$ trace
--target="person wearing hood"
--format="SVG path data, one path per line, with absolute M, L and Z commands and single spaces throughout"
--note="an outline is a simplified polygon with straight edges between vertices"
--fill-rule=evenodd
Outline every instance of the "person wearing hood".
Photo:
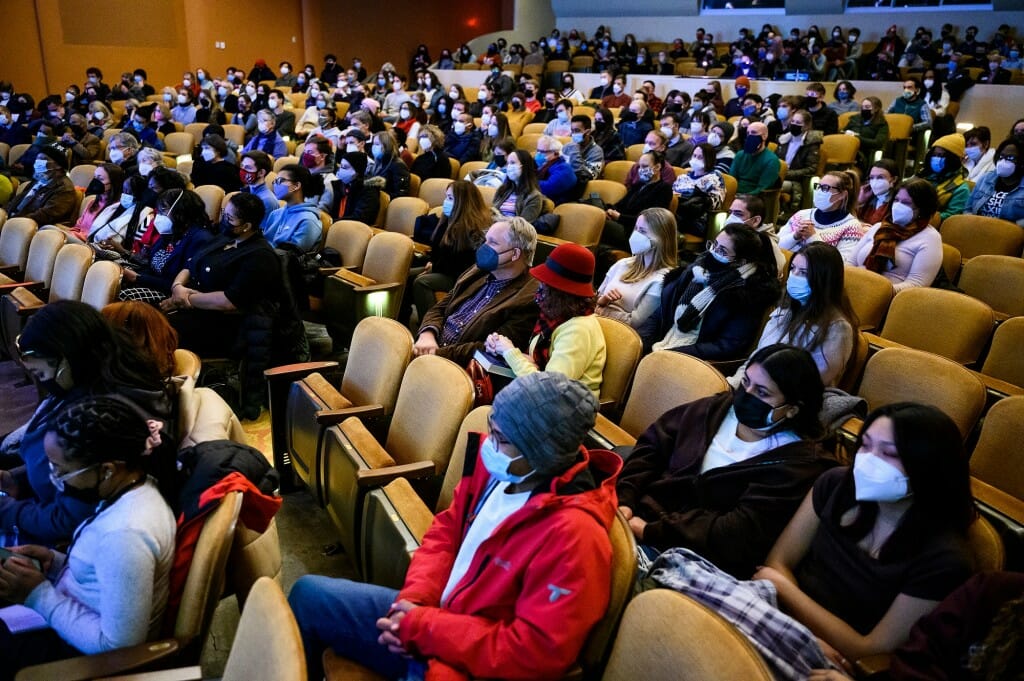
M 608 532 L 615 519 L 615 479 L 622 462 L 610 452 L 586 449 L 580 444 L 595 420 L 599 403 L 585 386 L 553 371 L 520 376 L 496 396 L 487 434 L 471 434 L 464 472 L 450 507 L 438 515 L 415 553 L 402 590 L 308 575 L 299 579 L 288 596 L 303 638 L 310 678 L 320 678 L 322 652 L 328 647 L 388 678 L 453 678 L 464 675 L 476 678 L 560 678 L 574 664 L 592 627 L 603 616 L 609 600 L 611 549 Z
M 28 217 L 40 225 L 52 225 L 70 223 L 73 219 L 77 202 L 76 189 L 67 174 L 68 166 L 68 154 L 66 148 L 58 144 L 49 144 L 39 147 L 32 164 L 32 180 L 24 191 L 7 206 L 9 217 Z
M 272 212 L 263 223 L 263 232 L 266 239 L 274 248 L 279 248 L 281 244 L 289 243 L 303 253 L 311 252 L 320 246 L 322 231 L 320 211 L 315 202 L 306 200 L 319 196 L 323 193 L 323 179 L 299 164 L 289 164 L 280 169 L 273 182 L 273 193 L 278 200 L 284 202 L 284 206 Z
M 368 224 L 374 224 L 380 208 L 380 189 L 365 186 L 364 181 L 369 160 L 366 154 L 360 151 L 348 151 L 338 154 L 338 161 L 335 174 L 336 180 L 332 182 L 330 189 L 334 198 L 328 214 L 335 219 L 357 220 Z

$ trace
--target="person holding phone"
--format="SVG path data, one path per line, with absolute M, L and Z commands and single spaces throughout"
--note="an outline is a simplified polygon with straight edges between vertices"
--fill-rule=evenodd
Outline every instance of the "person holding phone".
M 51 423 L 44 438 L 52 484 L 64 494 L 95 504 L 95 512 L 78 525 L 66 554 L 38 545 L 12 547 L 13 556 L 0 563 L 0 599 L 28 607 L 44 619 L 47 628 L 15 633 L 0 624 L 0 679 L 8 679 L 25 666 L 86 654 L 92 654 L 141 643 L 159 636 L 169 592 L 170 573 L 174 555 L 176 526 L 172 512 L 157 488 L 156 481 L 144 473 L 144 460 L 160 442 L 160 421 L 146 420 L 126 401 L 112 397 L 87 397 L 68 405 Z

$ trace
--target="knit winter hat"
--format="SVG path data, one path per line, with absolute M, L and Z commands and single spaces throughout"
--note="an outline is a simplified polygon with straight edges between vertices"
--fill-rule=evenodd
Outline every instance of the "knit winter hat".
M 501 432 L 522 454 L 539 475 L 558 475 L 567 469 L 576 459 L 578 450 L 586 434 L 594 425 L 599 405 L 592 392 L 581 383 L 556 372 L 536 372 L 518 378 L 498 393 L 494 400 L 491 418 Z
M 933 142 L 932 146 L 940 147 L 948 151 L 956 156 L 956 158 L 963 158 L 965 151 L 965 140 L 964 136 L 958 133 L 954 133 L 943 136 Z
M 344 160 L 348 162 L 356 171 L 359 176 L 364 176 L 368 163 L 368 158 L 366 154 L 357 151 L 351 152 L 342 152 L 337 155 L 338 161 Z
M 741 75 L 735 79 L 735 86 L 741 86 L 749 88 L 750 84 L 750 81 L 748 77 L 743 75 Z

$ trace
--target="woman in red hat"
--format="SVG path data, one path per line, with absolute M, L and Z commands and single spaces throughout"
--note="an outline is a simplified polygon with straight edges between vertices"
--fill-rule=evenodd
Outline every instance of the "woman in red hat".
M 494 333 L 487 338 L 485 345 L 487 351 L 502 356 L 517 376 L 540 371 L 555 371 L 582 382 L 597 396 L 600 390 L 606 357 L 605 341 L 599 322 L 594 315 L 595 297 L 592 281 L 595 268 L 595 257 L 590 251 L 577 244 L 567 243 L 555 248 L 544 263 L 530 269 L 531 275 L 540 282 L 535 298 L 540 312 L 529 346 L 529 353 L 522 353 L 507 337 Z

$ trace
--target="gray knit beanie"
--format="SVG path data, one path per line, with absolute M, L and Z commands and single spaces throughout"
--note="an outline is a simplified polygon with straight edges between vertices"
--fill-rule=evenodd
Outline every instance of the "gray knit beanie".
M 537 372 L 517 378 L 495 396 L 491 417 L 503 435 L 522 453 L 533 468 L 541 475 L 556 475 L 567 469 L 576 459 L 578 450 L 587 432 L 594 426 L 599 403 L 590 390 L 581 383 L 556 372 Z

